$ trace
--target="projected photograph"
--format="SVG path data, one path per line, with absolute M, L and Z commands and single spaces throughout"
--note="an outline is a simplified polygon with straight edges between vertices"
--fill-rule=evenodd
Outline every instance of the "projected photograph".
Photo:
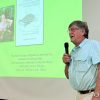
M 17 15 L 16 20 L 16 46 L 31 45 L 39 44 L 43 44 L 43 0 L 18 0 L 17 3 L 17 10 L 16 17 Z
M 0 8 L 0 42 L 6 41 L 10 41 L 14 40 L 14 6 L 10 6 L 6 7 Z

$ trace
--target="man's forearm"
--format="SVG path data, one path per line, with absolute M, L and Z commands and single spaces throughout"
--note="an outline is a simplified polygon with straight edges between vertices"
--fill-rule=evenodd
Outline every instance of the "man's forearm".
M 69 79 L 69 75 L 68 70 L 69 67 L 67 63 L 65 66 L 65 75 L 67 79 Z
M 98 65 L 98 71 L 96 83 L 95 93 L 100 93 L 100 62 Z

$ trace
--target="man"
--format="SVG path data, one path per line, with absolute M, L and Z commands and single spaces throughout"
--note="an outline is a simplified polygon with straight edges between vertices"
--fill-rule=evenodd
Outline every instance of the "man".
M 81 21 L 77 20 L 78 21 L 74 21 L 69 25 L 68 29 L 71 42 L 76 46 L 72 49 L 72 50 L 70 54 L 64 54 L 62 59 L 65 64 L 65 74 L 67 78 L 68 78 L 71 85 L 77 92 L 76 100 L 100 100 L 100 43 L 94 40 L 90 40 L 88 39 L 88 35 L 89 31 L 86 22 Z

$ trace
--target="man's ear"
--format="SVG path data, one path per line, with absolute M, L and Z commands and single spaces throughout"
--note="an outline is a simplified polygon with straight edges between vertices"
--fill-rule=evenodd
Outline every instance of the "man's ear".
M 82 29 L 82 35 L 83 35 L 87 34 L 85 33 L 85 29 Z

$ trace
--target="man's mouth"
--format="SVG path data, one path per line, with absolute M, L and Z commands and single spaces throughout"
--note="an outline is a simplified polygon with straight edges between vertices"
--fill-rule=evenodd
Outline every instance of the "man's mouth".
M 75 36 L 70 36 L 70 38 L 73 38 Z

